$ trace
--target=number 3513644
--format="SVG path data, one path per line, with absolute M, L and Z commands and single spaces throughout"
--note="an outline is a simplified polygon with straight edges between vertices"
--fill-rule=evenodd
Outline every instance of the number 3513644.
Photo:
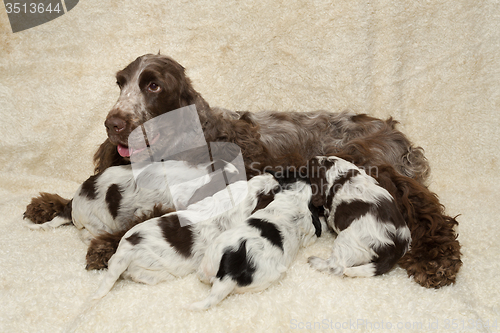
M 49 13 L 55 12 L 56 13 L 60 13 L 62 10 L 58 1 L 53 7 L 51 2 L 46 5 L 43 3 L 5 3 L 6 10 L 8 14 L 21 14 L 19 13 L 28 14 L 41 14 L 46 12 Z

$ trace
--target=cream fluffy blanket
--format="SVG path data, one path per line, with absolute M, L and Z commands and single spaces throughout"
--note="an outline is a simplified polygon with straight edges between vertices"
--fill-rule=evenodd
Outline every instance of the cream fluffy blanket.
M 56 20 L 13 35 L 5 10 L 0 8 L 0 303 L 0 332 L 46 332 L 59 331 L 96 332 L 256 332 L 333 331 L 429 331 L 499 331 L 500 308 L 499 263 L 500 133 L 500 2 L 493 0 L 420 1 L 359 0 L 317 1 L 293 0 L 194 1 L 86 0 Z M 451 216 L 460 215 L 458 229 L 464 264 L 455 285 L 436 290 L 424 289 L 408 278 L 400 267 L 381 277 L 358 279 L 332 277 L 312 270 L 305 261 L 309 255 L 327 256 L 334 236 L 328 235 L 301 252 L 284 279 L 261 293 L 232 295 L 215 308 L 198 314 L 185 311 L 182 306 L 205 297 L 210 289 L 193 275 L 152 286 L 120 280 L 109 295 L 93 307 L 86 300 L 97 288 L 104 274 L 84 270 L 86 246 L 81 242 L 74 227 L 67 226 L 47 232 L 28 230 L 21 219 L 26 205 L 39 191 L 58 193 L 70 199 L 80 183 L 93 173 L 92 154 L 106 137 L 103 121 L 118 96 L 114 73 L 142 54 L 159 52 L 170 55 L 185 66 L 196 88 L 211 105 L 237 110 L 353 110 L 384 118 L 394 116 L 414 143 L 424 147 L 432 168 L 431 190 L 437 193 Z

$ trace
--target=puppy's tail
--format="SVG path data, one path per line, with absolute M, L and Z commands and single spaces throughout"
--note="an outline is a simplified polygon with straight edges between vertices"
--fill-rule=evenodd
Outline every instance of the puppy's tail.
M 98 289 L 91 298 L 94 300 L 97 300 L 102 298 L 111 290 L 115 283 L 120 277 L 123 272 L 128 268 L 132 260 L 132 256 L 128 255 L 131 246 L 134 246 L 126 241 L 121 243 L 117 251 L 111 258 L 109 262 L 108 270 L 105 276 Z
M 191 304 L 189 309 L 194 310 L 206 310 L 220 302 L 234 290 L 238 283 L 230 277 L 227 276 L 221 279 L 217 277 L 214 282 L 210 293 L 208 297 L 202 301 Z

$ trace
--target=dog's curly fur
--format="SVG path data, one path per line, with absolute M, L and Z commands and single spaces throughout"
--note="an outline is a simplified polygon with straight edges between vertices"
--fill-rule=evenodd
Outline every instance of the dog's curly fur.
M 44 223 L 51 220 L 57 216 L 62 216 L 71 218 L 71 200 L 65 199 L 57 194 L 52 194 L 44 192 L 40 192 L 38 197 L 34 197 L 31 201 L 27 207 L 23 217 L 30 219 L 33 223 L 40 224 Z
M 394 197 L 398 198 L 397 202 L 411 232 L 412 237 L 411 250 L 399 261 L 399 265 L 407 270 L 408 275 L 413 277 L 416 282 L 427 288 L 438 288 L 455 282 L 456 275 L 462 265 L 460 247 L 454 228 L 458 223 L 455 217 L 447 216 L 444 212 L 444 206 L 440 203 L 436 194 L 431 192 L 420 183 L 402 176 L 395 172 L 391 166 L 381 166 L 378 171 L 378 175 L 374 175 L 382 186 L 389 190 Z
M 303 165 L 311 158 L 318 155 L 350 156 L 349 160 L 360 166 L 387 171 L 387 176 L 379 176 L 379 181 L 388 183 L 383 187 L 392 187 L 394 196 L 412 232 L 412 247 L 400 263 L 418 283 L 426 287 L 441 287 L 455 282 L 456 275 L 461 265 L 460 248 L 454 228 L 457 223 L 455 219 L 445 215 L 444 211 L 435 194 L 431 193 L 425 185 L 430 170 L 422 148 L 416 147 L 396 128 L 397 122 L 391 118 L 385 121 L 365 115 L 359 115 L 351 112 L 333 113 L 325 111 L 307 112 L 236 112 L 211 107 L 192 86 L 191 82 L 184 72 L 184 68 L 172 59 L 161 55 L 146 55 L 138 58 L 117 75 L 120 87 L 129 84 L 134 91 L 138 101 L 124 107 L 127 94 L 122 94 L 107 118 L 108 139 L 100 146 L 94 157 L 95 171 L 100 172 L 111 166 L 129 163 L 128 159 L 119 155 L 116 145 L 126 145 L 128 133 L 143 122 L 153 118 L 160 112 L 164 113 L 188 105 L 195 104 L 207 142 L 224 141 L 236 143 L 242 151 L 248 176 L 252 176 L 267 168 Z M 36 223 L 44 223 L 51 217 L 61 214 L 65 206 L 63 199 L 50 202 L 41 197 L 27 206 L 25 217 Z M 153 95 L 138 88 L 142 81 L 141 72 L 148 68 L 152 70 L 147 73 L 161 89 Z

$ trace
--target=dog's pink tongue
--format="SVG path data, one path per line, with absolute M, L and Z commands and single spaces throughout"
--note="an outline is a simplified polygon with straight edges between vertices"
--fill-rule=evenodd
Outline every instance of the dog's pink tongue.
M 117 149 L 120 156 L 125 157 L 130 157 L 130 150 L 129 148 L 124 146 L 120 144 L 118 144 Z

